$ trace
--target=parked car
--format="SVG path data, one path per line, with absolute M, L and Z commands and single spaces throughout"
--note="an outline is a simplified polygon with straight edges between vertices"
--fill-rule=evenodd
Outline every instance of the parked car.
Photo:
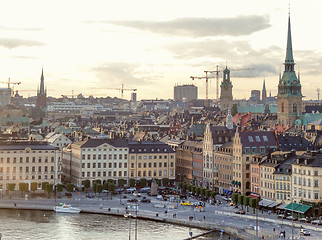
M 138 200 L 134 198 L 135 199 L 128 199 L 127 202 L 138 202 Z
M 310 236 L 310 232 L 306 229 L 301 228 L 303 229 L 300 230 L 300 234 L 306 236 Z
M 89 193 L 89 194 L 86 195 L 86 198 L 94 198 L 94 195 Z
M 311 221 L 312 220 L 308 217 L 304 218 L 299 218 L 298 220 L 301 222 L 310 223 Z
M 280 220 L 281 217 L 282 219 L 286 219 L 287 216 L 283 214 L 281 214 L 277 216 Z
M 144 199 L 142 199 L 141 202 L 144 203 L 150 203 L 152 201 L 150 199 L 146 198 Z
M 296 221 L 298 220 L 298 218 L 294 216 L 289 216 L 287 217 L 286 218 L 286 219 Z
M 317 219 L 310 222 L 315 225 L 317 224 L 318 225 L 322 225 L 322 220 L 321 219 Z
M 117 188 L 116 191 L 117 194 L 120 194 L 124 192 L 124 188 Z
M 182 201 L 180 204 L 180 205 L 185 206 L 191 206 L 191 202 L 187 201 Z
M 150 193 L 151 190 L 150 187 L 145 187 L 143 188 L 142 188 L 138 191 L 141 193 Z
M 107 190 L 102 190 L 102 193 L 109 193 L 109 191 Z
M 126 193 L 128 193 L 133 194 L 136 190 L 136 188 L 135 187 L 131 187 L 127 189 L 126 188 Z
M 245 214 L 247 212 L 243 211 L 238 211 L 234 213 L 238 214 Z
M 66 192 L 65 195 L 69 197 L 73 196 L 72 195 L 72 193 L 70 192 Z

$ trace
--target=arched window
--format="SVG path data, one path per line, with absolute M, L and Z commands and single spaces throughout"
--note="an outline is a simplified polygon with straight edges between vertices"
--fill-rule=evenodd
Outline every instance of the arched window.
M 293 103 L 293 113 L 296 113 L 297 111 L 297 104 L 295 103 Z
M 281 106 L 281 112 L 284 112 L 284 103 L 282 101 Z

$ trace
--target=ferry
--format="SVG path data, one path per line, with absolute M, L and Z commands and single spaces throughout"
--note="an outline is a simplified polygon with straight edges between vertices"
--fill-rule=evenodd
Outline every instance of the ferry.
M 81 209 L 80 208 L 72 207 L 71 205 L 67 205 L 67 204 L 62 203 L 54 207 L 54 211 L 60 213 L 80 213 Z

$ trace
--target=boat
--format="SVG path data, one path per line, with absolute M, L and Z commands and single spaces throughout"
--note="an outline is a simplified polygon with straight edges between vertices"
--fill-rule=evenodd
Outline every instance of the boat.
M 54 211 L 60 213 L 80 213 L 81 209 L 80 208 L 72 207 L 71 205 L 67 205 L 67 204 L 62 203 L 54 207 Z

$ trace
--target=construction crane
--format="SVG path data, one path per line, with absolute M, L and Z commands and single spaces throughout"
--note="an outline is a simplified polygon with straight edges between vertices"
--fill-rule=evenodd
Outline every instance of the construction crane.
M 319 101 L 320 92 L 320 88 L 317 88 L 317 92 L 318 100 Z
M 218 70 L 218 64 L 216 67 L 216 70 L 204 71 L 206 74 L 207 76 L 207 73 L 216 73 L 216 98 L 218 101 L 219 97 L 219 73 L 222 72 Z M 207 92 L 209 91 L 207 90 L 206 90 Z
M 75 96 L 74 95 L 74 90 L 72 90 L 72 95 L 61 95 L 61 97 L 65 98 L 69 98 L 67 97 L 71 96 L 73 100 Z
M 208 71 L 205 71 L 206 75 L 205 77 L 196 77 L 192 76 L 190 77 L 192 80 L 197 79 L 206 79 L 206 97 L 205 106 L 208 107 L 209 107 L 208 92 L 208 79 L 210 78 L 214 78 L 212 77 L 208 77 Z
M 121 91 L 121 104 L 123 111 L 124 109 L 124 102 L 123 104 L 124 96 L 124 91 L 134 91 L 134 92 L 138 90 L 136 89 L 128 89 L 124 88 L 124 84 L 123 83 L 121 88 L 105 88 L 103 89 L 116 90 Z
M 11 89 L 11 86 L 12 85 L 20 85 L 22 83 L 20 82 L 12 82 L 9 77 L 7 82 L 2 82 L 4 81 L 0 82 L 0 83 L 4 83 L 8 84 L 8 88 L 12 90 L 11 91 L 12 98 L 14 95 L 14 90 L 13 86 L 12 87 Z

